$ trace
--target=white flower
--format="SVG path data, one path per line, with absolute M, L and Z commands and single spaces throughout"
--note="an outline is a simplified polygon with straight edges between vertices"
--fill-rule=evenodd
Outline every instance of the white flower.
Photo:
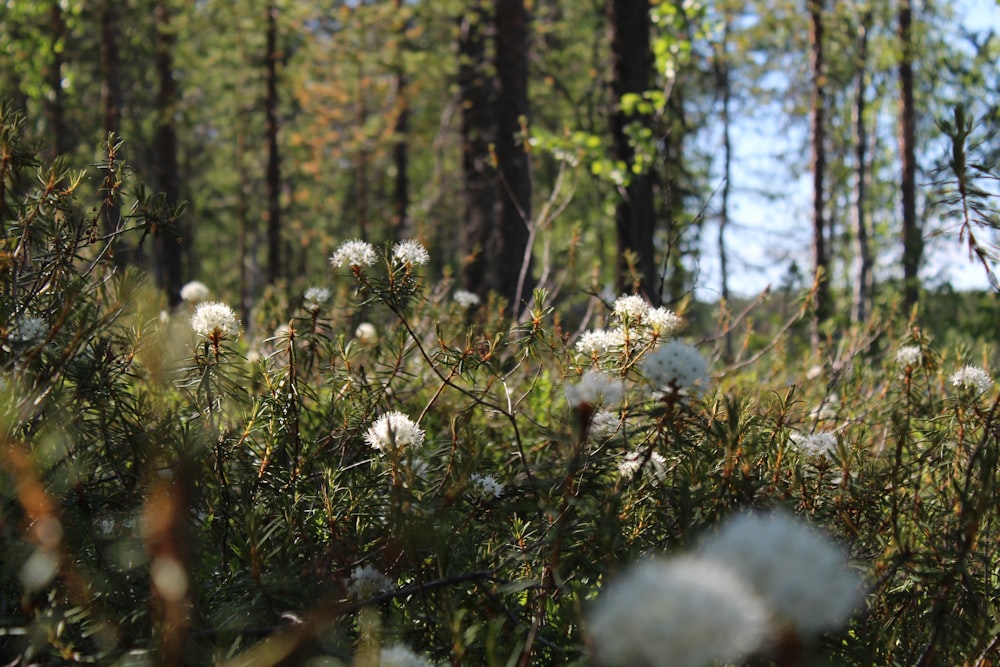
M 587 330 L 581 335 L 576 344 L 576 348 L 579 352 L 590 355 L 606 353 L 614 350 L 624 345 L 624 338 L 622 334 L 619 330 L 609 331 L 603 329 Z
M 592 418 L 588 435 L 591 440 L 597 442 L 603 442 L 617 433 L 621 426 L 622 418 L 617 414 L 606 410 L 602 410 L 595 413 Z
M 742 576 L 784 621 L 803 638 L 836 628 L 843 624 L 863 599 L 860 577 L 848 568 L 847 555 L 838 544 L 800 519 L 784 512 L 777 511 L 766 514 L 756 513 L 739 514 L 727 520 L 719 531 L 705 540 L 700 550 L 705 557 L 726 565 Z
M 358 240 L 350 240 L 341 244 L 330 258 L 330 262 L 333 267 L 347 267 L 356 266 L 361 267 L 370 266 L 377 261 L 377 257 L 374 247 L 370 244 L 364 241 Z
M 9 338 L 14 342 L 30 344 L 42 339 L 48 334 L 48 326 L 43 319 L 35 317 L 19 318 L 9 334 Z
M 624 392 L 624 386 L 621 380 L 610 376 L 600 371 L 588 370 L 583 375 L 579 382 L 575 384 L 566 384 L 565 392 L 570 405 L 576 408 L 586 405 L 593 406 L 602 402 L 613 403 L 620 400 Z
M 666 459 L 657 452 L 652 451 L 647 462 L 643 465 L 646 455 L 645 450 L 636 450 L 625 454 L 618 465 L 618 470 L 622 480 L 631 481 L 642 467 L 645 473 L 651 476 L 658 482 L 662 482 L 666 473 Z
M 393 257 L 402 264 L 407 265 L 424 265 L 428 263 L 430 259 L 429 253 L 422 244 L 414 240 L 404 240 L 395 244 L 393 251 Z
M 182 300 L 191 303 L 197 303 L 206 300 L 210 294 L 208 287 L 199 281 L 190 281 L 183 286 L 180 291 L 180 296 Z
M 372 566 L 358 566 L 353 571 L 346 585 L 347 592 L 349 597 L 356 600 L 363 600 L 395 589 L 394 583 L 387 577 Z
M 363 347 L 373 347 L 378 341 L 378 333 L 376 327 L 372 324 L 368 322 L 361 322 L 355 330 L 355 336 Z
M 240 323 L 237 318 L 234 310 L 226 304 L 218 302 L 205 302 L 198 305 L 191 319 L 191 326 L 195 333 L 201 337 L 220 336 L 238 336 Z
M 474 307 L 480 303 L 480 297 L 472 292 L 464 290 L 456 290 L 453 296 L 453 300 L 461 306 L 465 308 Z
M 325 303 L 329 300 L 331 293 L 328 288 L 314 286 L 307 289 L 304 293 L 304 307 L 309 311 L 314 313 L 319 311 Z
M 423 430 L 405 414 L 397 411 L 392 411 L 379 417 L 368 430 L 365 436 L 365 440 L 372 448 L 382 451 L 394 451 L 406 447 L 418 447 L 423 443 L 425 435 Z
M 835 434 L 824 432 L 809 434 L 791 433 L 790 440 L 794 447 L 807 456 L 812 457 L 822 457 L 830 460 L 837 449 L 837 440 Z
M 645 317 L 649 310 L 649 305 L 641 296 L 635 295 L 624 295 L 617 298 L 613 306 L 613 313 L 621 320 L 625 320 L 634 321 L 641 320 Z
M 956 387 L 972 390 L 978 394 L 983 393 L 989 390 L 994 383 L 987 371 L 975 366 L 966 365 L 954 373 L 950 379 L 952 385 Z
M 379 667 L 433 667 L 433 663 L 421 656 L 415 653 L 403 644 L 395 644 L 388 647 L 383 647 L 380 652 L 379 659 Z
M 646 321 L 656 334 L 669 334 L 679 328 L 682 322 L 681 318 L 674 312 L 662 307 L 649 309 L 646 317 Z
M 758 649 L 767 638 L 769 617 L 765 605 L 736 574 L 718 563 L 688 556 L 665 560 L 644 561 L 636 564 L 601 590 L 588 617 L 589 645 L 597 662 L 602 664 L 637 667 L 700 667 L 718 662 L 740 662 L 742 657 Z
M 695 347 L 678 341 L 671 341 L 647 354 L 641 363 L 641 369 L 647 380 L 653 387 L 668 394 L 679 393 L 702 393 L 709 383 L 706 360 Z
M 914 367 L 920 364 L 922 357 L 920 346 L 910 345 L 900 347 L 896 353 L 895 360 L 897 364 L 904 366 Z
M 500 497 L 504 492 L 504 488 L 493 475 L 482 475 L 477 473 L 470 475 L 469 480 L 473 486 L 470 490 L 477 500 L 482 501 L 486 501 Z

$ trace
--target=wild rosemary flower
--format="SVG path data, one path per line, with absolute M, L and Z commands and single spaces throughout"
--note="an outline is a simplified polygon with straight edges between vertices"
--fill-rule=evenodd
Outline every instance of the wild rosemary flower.
M 920 364 L 922 357 L 920 346 L 910 345 L 899 347 L 896 353 L 895 358 L 896 363 L 905 367 L 914 367 Z
M 621 380 L 610 376 L 602 372 L 594 370 L 588 370 L 583 375 L 579 382 L 566 385 L 565 390 L 568 401 L 573 408 L 577 409 L 583 406 L 595 406 L 603 402 L 611 404 L 620 400 L 624 391 L 624 386 Z
M 349 597 L 356 600 L 363 600 L 381 593 L 392 591 L 395 587 L 394 583 L 387 577 L 375 568 L 371 566 L 357 566 L 346 583 L 347 592 Z
M 396 451 L 404 447 L 418 447 L 423 443 L 425 435 L 424 431 L 406 415 L 397 411 L 392 411 L 379 417 L 368 430 L 365 436 L 366 443 L 373 448 L 382 451 Z
M 649 311 L 649 305 L 641 296 L 635 295 L 624 295 L 617 298 L 613 306 L 613 312 L 620 320 L 634 322 L 642 320 Z
M 212 338 L 237 337 L 240 324 L 233 309 L 224 303 L 216 302 L 205 302 L 198 305 L 191 319 L 191 327 L 197 335 L 204 338 Z
M 978 394 L 984 393 L 992 387 L 993 381 L 988 372 L 981 368 L 969 365 L 966 365 L 951 375 L 950 381 L 953 386 L 970 390 Z
M 401 644 L 396 644 L 382 648 L 379 657 L 379 667 L 433 667 L 433 663 L 414 652 L 406 646 Z
M 331 293 L 328 288 L 314 286 L 309 288 L 305 291 L 303 296 L 305 309 L 311 313 L 318 313 L 322 308 L 325 303 L 329 300 Z
M 330 258 L 331 265 L 336 268 L 347 267 L 364 267 L 373 265 L 377 260 L 377 255 L 373 246 L 367 242 L 355 239 L 343 242 L 337 249 Z
M 417 241 L 413 240 L 405 240 L 396 243 L 393 249 L 393 256 L 400 264 L 412 266 L 428 264 L 430 258 L 429 253 L 423 245 Z
M 647 380 L 654 388 L 667 394 L 682 393 L 702 393 L 709 383 L 706 360 L 695 347 L 678 341 L 671 341 L 647 354 L 639 366 Z
M 486 501 L 498 498 L 504 494 L 504 488 L 493 475 L 484 475 L 476 473 L 469 476 L 470 490 L 472 494 L 477 500 Z
M 465 308 L 473 307 L 480 304 L 480 297 L 474 293 L 464 290 L 456 290 L 453 296 L 453 300 L 461 306 Z
M 210 294 L 208 287 L 199 281 L 190 281 L 183 286 L 180 291 L 180 296 L 183 301 L 193 304 L 196 304 L 206 300 Z
M 837 440 L 835 434 L 824 432 L 809 434 L 792 433 L 790 436 L 790 441 L 794 447 L 807 456 L 813 457 L 830 459 L 837 449 Z

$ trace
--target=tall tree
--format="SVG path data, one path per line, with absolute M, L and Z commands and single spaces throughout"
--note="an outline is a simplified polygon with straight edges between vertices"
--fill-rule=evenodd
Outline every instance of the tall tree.
M 266 178 L 267 206 L 268 283 L 274 283 L 282 277 L 282 259 L 281 204 L 280 200 L 281 190 L 280 156 L 278 138 L 279 127 L 278 116 L 278 98 L 277 75 L 278 62 L 281 56 L 278 47 L 277 7 L 270 1 L 266 7 L 266 29 L 265 82 L 266 92 L 265 105 L 267 156 Z
M 650 88 L 652 74 L 652 54 L 650 46 L 651 25 L 648 0 L 608 0 L 607 8 L 611 29 L 611 47 L 613 63 L 612 94 L 616 107 L 611 116 L 612 149 L 614 158 L 624 164 L 629 171 L 627 185 L 621 189 L 616 208 L 616 230 L 618 253 L 616 273 L 619 290 L 630 292 L 636 289 L 657 306 L 659 297 L 653 239 L 655 227 L 652 175 L 646 170 L 633 170 L 635 154 L 628 135 L 628 125 L 634 122 L 647 123 L 648 119 L 642 113 L 634 120 L 621 105 L 625 95 L 641 95 Z M 637 275 L 637 281 L 632 278 L 633 270 Z
M 171 9 L 167 0 L 159 0 L 154 9 L 154 54 L 157 89 L 155 101 L 156 109 L 156 127 L 153 140 L 154 165 L 156 186 L 164 194 L 168 207 L 179 206 L 181 189 L 178 162 L 178 137 L 174 119 L 179 97 L 174 73 L 173 54 L 176 38 L 171 21 Z M 179 218 L 171 224 L 166 224 L 157 229 L 154 243 L 154 274 L 158 285 L 166 292 L 171 308 L 181 302 L 180 291 L 182 284 L 182 248 L 181 222 Z
M 898 69 L 900 89 L 899 106 L 899 149 L 901 164 L 901 194 L 903 269 L 903 306 L 908 311 L 917 303 L 919 294 L 919 281 L 918 272 L 923 252 L 923 240 L 916 213 L 915 109 L 914 96 L 912 21 L 912 6 L 910 0 L 900 0 L 898 15 L 898 36 L 901 54 Z
M 69 149 L 69 144 L 65 121 L 65 99 L 63 83 L 64 50 L 67 38 L 66 25 L 60 0 L 52 0 L 49 9 L 50 50 L 47 74 L 49 93 L 47 109 L 50 137 L 55 155 L 65 155 Z
M 498 88 L 496 156 L 500 195 L 499 246 L 497 255 L 490 258 L 496 272 L 494 288 L 510 302 L 515 316 L 519 312 L 525 277 L 530 275 L 530 248 L 532 217 L 531 197 L 532 191 L 530 163 L 526 145 L 521 138 L 527 125 L 528 108 L 528 14 L 524 0 L 495 0 L 495 51 Z
M 393 6 L 398 18 L 395 33 L 396 46 L 393 67 L 393 92 L 395 100 L 395 119 L 393 127 L 393 138 L 392 159 L 395 171 L 393 193 L 392 226 L 398 239 L 410 235 L 409 201 L 408 155 L 409 107 L 406 72 L 403 60 L 405 50 L 404 45 L 408 28 L 409 20 L 404 14 L 406 10 L 402 0 L 393 0 Z
M 461 18 L 458 45 L 459 66 L 458 75 L 461 115 L 461 127 L 464 222 L 462 226 L 463 278 L 467 290 L 484 293 L 493 286 L 488 282 L 487 258 L 496 256 L 498 207 L 497 185 L 489 160 L 490 145 L 495 143 L 496 122 L 494 112 L 495 91 L 493 78 L 488 64 L 486 31 L 489 26 L 488 16 L 481 0 L 472 0 Z
M 872 21 L 872 10 L 870 6 L 862 8 L 858 26 L 855 62 L 854 129 L 855 185 L 854 210 L 855 267 L 853 273 L 854 291 L 853 295 L 852 320 L 860 323 L 866 319 L 872 297 L 872 255 L 869 228 L 866 212 L 866 189 L 868 177 L 867 162 L 867 133 L 866 129 L 867 101 L 866 93 L 868 69 L 868 35 Z
M 825 157 L 825 77 L 823 20 L 825 0 L 806 0 L 810 23 L 810 63 L 811 85 L 810 120 L 812 177 L 812 244 L 814 269 L 818 283 L 815 298 L 815 321 L 820 324 L 828 319 L 831 312 L 829 277 L 830 264 L 826 238 L 824 186 L 826 165 Z
M 117 0 L 105 0 L 101 9 L 101 90 L 104 114 L 103 125 L 105 136 L 114 142 L 108 146 L 110 160 L 118 158 L 114 143 L 120 138 L 122 105 L 120 54 L 118 36 L 119 26 Z M 105 193 L 106 198 L 103 224 L 104 234 L 111 237 L 112 249 L 118 245 L 112 235 L 117 232 L 121 216 L 120 211 L 120 197 L 115 184 L 109 181 Z M 119 267 L 124 265 L 125 257 L 121 251 L 114 251 L 114 262 Z M 115 178 L 113 173 L 108 175 L 109 180 Z

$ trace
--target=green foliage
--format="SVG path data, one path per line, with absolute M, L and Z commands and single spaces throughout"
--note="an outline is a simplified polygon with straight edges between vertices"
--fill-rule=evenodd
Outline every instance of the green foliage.
M 951 340 L 946 348 L 916 327 L 879 313 L 865 328 L 806 351 L 793 327 L 806 309 L 788 313 L 787 325 L 757 347 L 743 346 L 730 367 L 712 366 L 713 381 L 681 374 L 651 385 L 658 372 L 649 361 L 668 347 L 674 319 L 633 300 L 591 304 L 604 333 L 573 337 L 555 326 L 563 303 L 538 290 L 523 322 L 507 321 L 504 303 L 454 300 L 454 285 L 427 281 L 421 259 L 385 244 L 314 280 L 330 291 L 257 305 L 258 335 L 231 331 L 227 306 L 187 303 L 167 314 L 138 273 L 115 271 L 99 228 L 103 203 L 91 208 L 76 187 L 84 176 L 37 160 L 21 141 L 20 118 L 3 109 L 0 145 L 4 166 L 0 381 L 0 536 L 6 552 L 0 568 L 0 654 L 20 662 L 113 663 L 145 656 L 158 663 L 302 664 L 318 656 L 373 665 L 381 648 L 400 641 L 438 663 L 579 665 L 589 661 L 588 618 L 603 590 L 636 559 L 687 552 L 738 508 L 784 507 L 839 538 L 866 582 L 866 602 L 844 626 L 808 643 L 786 637 L 798 654 L 764 646 L 752 663 L 955 664 L 994 657 L 997 600 L 993 546 L 1000 537 L 998 390 L 951 379 L 966 363 L 996 374 L 996 341 Z M 126 234 L 143 235 L 174 214 L 134 190 L 122 171 Z M 836 445 L 819 451 L 801 445 L 821 433 Z M 715 324 L 707 315 L 687 335 L 705 336 Z M 392 427 L 373 429 L 378 420 L 396 413 Z

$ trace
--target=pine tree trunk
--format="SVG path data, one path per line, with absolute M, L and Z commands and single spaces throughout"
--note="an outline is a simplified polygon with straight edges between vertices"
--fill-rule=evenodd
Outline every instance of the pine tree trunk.
M 618 253 L 616 272 L 619 290 L 623 292 L 637 291 L 647 296 L 657 306 L 659 298 L 653 240 L 655 225 L 652 175 L 648 173 L 638 174 L 630 173 L 630 181 L 622 192 L 616 207 L 616 230 Z M 615 105 L 628 93 L 642 93 L 649 88 L 652 76 L 652 54 L 650 48 L 650 36 L 651 26 L 648 0 L 608 0 L 607 7 L 612 31 L 611 40 L 613 63 L 612 90 Z M 634 161 L 634 154 L 626 136 L 625 128 L 631 120 L 617 107 L 612 115 L 611 126 L 613 142 L 613 156 L 630 167 Z M 635 279 L 629 260 L 634 257 Z
M 901 93 L 899 102 L 900 124 L 900 138 L 903 264 L 904 283 L 903 305 L 907 314 L 918 301 L 920 285 L 918 271 L 923 251 L 923 240 L 916 216 L 916 193 L 915 122 L 912 38 L 911 32 L 912 9 L 910 0 L 901 0 L 898 16 L 898 35 L 902 55 L 898 69 Z
M 404 45 L 408 26 L 406 21 L 401 20 L 397 30 L 397 46 L 396 61 L 394 65 L 394 76 L 395 119 L 393 130 L 394 142 L 392 152 L 392 159 L 395 171 L 392 199 L 393 205 L 392 224 L 397 240 L 412 235 L 409 213 L 408 148 L 409 102 L 407 95 L 407 80 L 403 61 Z M 402 12 L 403 0 L 393 0 L 396 13 Z
M 496 155 L 501 207 L 499 237 L 501 242 L 498 255 L 493 259 L 497 270 L 495 290 L 509 301 L 515 318 L 520 309 L 526 278 L 530 277 L 531 205 L 532 187 L 529 156 L 520 136 L 526 126 L 529 111 L 528 96 L 528 15 L 524 0 L 495 0 L 496 37 L 496 68 L 498 87 Z
M 728 42 L 730 31 L 729 17 L 727 16 L 723 31 L 722 42 L 719 48 L 717 76 L 721 94 L 722 110 L 721 119 L 723 131 L 723 177 L 718 234 L 718 250 L 720 266 L 721 290 L 721 298 L 728 304 L 730 300 L 728 276 L 728 262 L 725 233 L 729 223 L 729 200 L 731 189 L 731 163 L 732 151 L 730 129 L 731 84 L 730 80 Z M 731 330 L 726 332 L 725 339 L 725 357 L 727 361 L 733 359 L 733 338 Z
M 265 75 L 266 97 L 265 104 L 267 157 L 266 178 L 268 261 L 268 283 L 274 283 L 282 277 L 282 254 L 280 197 L 281 191 L 280 158 L 278 139 L 279 124 L 278 115 L 277 67 L 280 56 L 277 45 L 277 8 L 272 4 L 268 4 L 266 11 L 266 70 Z
M 54 0 L 50 6 L 49 17 L 51 40 L 50 62 L 47 71 L 48 86 L 51 94 L 46 108 L 54 155 L 57 156 L 66 154 L 69 149 L 65 123 L 65 99 L 62 82 L 63 76 L 63 49 L 66 38 L 66 27 L 62 12 L 61 5 L 58 0 Z
M 461 230 L 461 245 L 463 257 L 463 281 L 466 289 L 484 295 L 491 287 L 487 271 L 487 258 L 496 255 L 498 223 L 498 201 L 495 176 L 490 162 L 490 145 L 494 143 L 496 126 L 493 81 L 487 65 L 487 51 L 486 32 L 488 25 L 487 14 L 480 0 L 473 0 L 461 19 L 458 49 L 459 63 L 458 78 L 461 114 L 462 158 L 464 221 Z
M 102 82 L 102 99 L 104 111 L 104 127 L 105 137 L 118 139 L 120 134 L 122 106 L 120 59 L 118 40 L 117 0 L 105 0 L 102 9 L 101 21 L 102 27 L 101 54 Z M 106 192 L 103 226 L 104 234 L 108 236 L 111 244 L 114 264 L 118 267 L 124 267 L 127 258 L 113 235 L 117 233 L 121 218 L 120 199 L 119 193 L 115 190 Z
M 871 9 L 866 9 L 861 16 L 858 31 L 854 116 L 855 170 L 855 178 L 854 227 L 856 247 L 854 274 L 854 286 L 852 320 L 857 323 L 864 322 L 868 315 L 872 296 L 872 261 L 868 222 L 865 209 L 866 205 L 867 167 L 867 136 L 865 118 L 867 105 L 866 94 L 866 81 L 868 58 L 868 42 L 867 35 L 872 19 Z
M 824 0 L 807 0 L 807 7 L 810 18 L 810 37 L 811 103 L 810 125 L 811 133 L 811 156 L 813 180 L 813 206 L 812 211 L 814 271 L 818 282 L 815 297 L 815 324 L 819 325 L 827 320 L 831 313 L 829 282 L 829 251 L 826 244 L 824 185 L 825 177 L 825 94 L 824 41 L 822 19 L 824 11 Z
M 155 35 L 154 55 L 158 84 L 155 102 L 157 113 L 157 125 L 154 135 L 155 170 L 157 187 L 165 196 L 168 207 L 176 206 L 180 201 L 177 136 L 173 118 L 177 101 L 177 88 L 173 72 L 173 53 L 175 37 L 172 31 L 170 10 L 165 2 L 159 2 L 154 9 Z M 157 230 L 154 243 L 154 275 L 158 284 L 166 293 L 170 307 L 180 304 L 180 291 L 182 284 L 182 253 L 180 219 L 174 225 L 164 226 Z

